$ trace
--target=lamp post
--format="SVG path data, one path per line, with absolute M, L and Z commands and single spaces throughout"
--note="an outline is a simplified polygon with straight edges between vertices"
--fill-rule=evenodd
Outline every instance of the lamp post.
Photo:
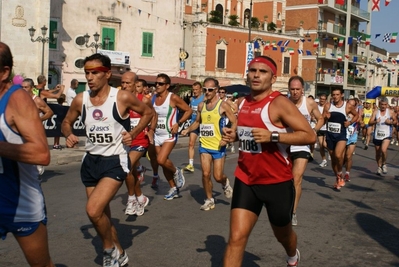
M 108 46 L 110 39 L 108 36 L 104 38 L 104 44 L 99 42 L 99 40 L 100 34 L 97 33 L 93 34 L 94 39 L 94 43 L 93 41 L 89 46 L 88 43 L 90 38 L 90 34 L 89 36 L 87 32 L 84 36 L 85 43 L 87 48 L 91 47 L 95 48 L 95 52 L 97 53 L 98 48 L 102 48 L 105 46 L 103 45 Z
M 50 40 L 49 37 L 46 37 L 47 32 L 48 28 L 44 25 L 41 29 L 42 36 L 39 36 L 35 39 L 33 38 L 35 34 L 36 29 L 32 26 L 27 30 L 29 30 L 29 34 L 32 42 L 42 42 L 42 49 L 41 68 L 41 75 L 45 74 L 44 73 L 44 54 L 45 44 L 51 42 Z M 58 37 L 59 33 L 58 31 L 54 31 L 52 32 L 54 41 L 52 41 L 52 43 L 55 43 Z

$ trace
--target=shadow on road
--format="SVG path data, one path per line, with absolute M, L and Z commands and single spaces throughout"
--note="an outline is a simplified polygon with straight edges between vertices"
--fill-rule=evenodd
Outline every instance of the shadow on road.
M 358 213 L 355 217 L 358 224 L 364 232 L 376 241 L 382 246 L 389 250 L 393 254 L 399 257 L 399 252 L 398 248 L 399 244 L 398 242 L 399 238 L 399 229 L 394 226 L 386 221 L 373 215 L 366 213 Z M 393 266 L 399 266 L 399 262 L 393 264 Z
M 206 248 L 197 248 L 196 251 L 200 253 L 204 252 L 208 252 L 211 256 L 211 267 L 219 267 L 224 265 L 222 263 L 223 259 L 224 251 L 227 245 L 224 237 L 217 235 L 209 235 L 204 242 Z M 261 266 L 254 262 L 261 259 L 252 253 L 244 252 L 244 256 L 242 266 L 251 267 L 257 267 Z

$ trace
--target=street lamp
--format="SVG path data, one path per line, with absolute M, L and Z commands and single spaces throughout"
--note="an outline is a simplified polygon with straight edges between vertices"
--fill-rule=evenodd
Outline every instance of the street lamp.
M 52 32 L 54 41 L 50 41 L 49 37 L 46 37 L 47 32 L 48 28 L 44 25 L 41 29 L 42 36 L 38 36 L 36 39 L 33 38 L 35 34 L 36 29 L 32 26 L 27 30 L 29 30 L 29 34 L 32 42 L 42 42 L 42 53 L 41 72 L 42 76 L 44 73 L 44 52 L 45 44 L 48 43 L 56 43 L 56 41 L 58 38 L 59 33 L 58 31 L 54 31 Z
M 93 41 L 89 46 L 88 43 L 90 38 L 90 34 L 89 36 L 87 32 L 84 36 L 85 43 L 87 48 L 91 47 L 95 48 L 95 52 L 97 53 L 98 48 L 102 48 L 105 46 L 103 45 L 108 46 L 109 42 L 110 42 L 110 38 L 108 36 L 104 38 L 104 45 L 103 43 L 99 43 L 99 40 L 100 34 L 97 33 L 93 34 L 94 39 L 94 43 Z

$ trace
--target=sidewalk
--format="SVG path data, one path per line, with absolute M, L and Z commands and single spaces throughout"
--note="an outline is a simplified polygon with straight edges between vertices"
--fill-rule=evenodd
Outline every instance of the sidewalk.
M 63 165 L 68 164 L 74 162 L 80 162 L 82 159 L 85 149 L 84 150 L 86 137 L 79 137 L 79 143 L 77 148 L 65 148 L 65 138 L 61 138 L 60 143 L 64 148 L 61 150 L 53 150 L 53 144 L 54 140 L 53 137 L 48 137 L 47 140 L 51 155 L 51 161 L 49 166 L 56 165 Z M 185 136 L 183 137 L 179 137 L 178 141 L 175 148 L 187 148 L 188 146 L 189 138 Z

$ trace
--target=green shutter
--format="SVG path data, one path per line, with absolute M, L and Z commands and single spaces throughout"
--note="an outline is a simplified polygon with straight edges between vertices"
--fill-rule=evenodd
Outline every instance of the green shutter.
M 86 83 L 84 82 L 79 82 L 78 84 L 78 88 L 76 90 L 77 95 L 78 93 L 83 92 L 86 90 Z
M 104 28 L 106 27 L 102 28 L 102 33 L 101 38 L 103 46 L 101 49 L 106 50 L 110 50 L 114 51 L 115 49 L 115 29 L 113 28 Z M 105 39 L 107 36 L 110 40 L 108 45 L 105 44 Z
M 49 36 L 50 43 L 49 41 L 49 48 L 53 49 L 57 49 L 57 44 L 58 43 L 54 42 L 53 33 L 55 31 L 57 31 L 58 27 L 58 22 L 56 21 L 52 21 L 51 19 L 50 23 Z
M 145 32 L 143 32 L 142 51 L 142 56 L 151 57 L 153 56 L 153 33 Z

